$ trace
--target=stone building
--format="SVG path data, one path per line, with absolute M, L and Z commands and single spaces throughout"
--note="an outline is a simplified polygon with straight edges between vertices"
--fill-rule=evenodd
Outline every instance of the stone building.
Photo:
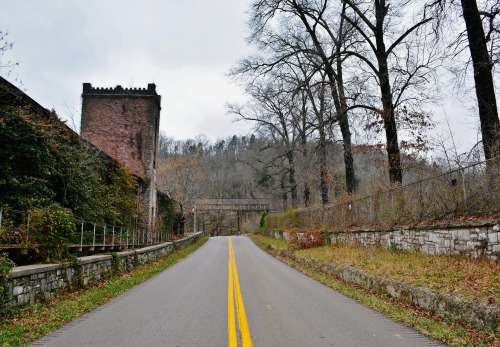
M 158 193 L 156 185 L 156 169 L 158 149 L 159 127 L 161 104 L 161 96 L 157 94 L 155 84 L 148 84 L 148 88 L 124 88 L 118 85 L 114 88 L 97 88 L 88 83 L 84 83 L 82 97 L 81 136 L 98 148 L 116 160 L 139 178 L 139 193 L 142 199 L 144 214 L 142 221 L 149 229 L 153 227 L 157 210 Z

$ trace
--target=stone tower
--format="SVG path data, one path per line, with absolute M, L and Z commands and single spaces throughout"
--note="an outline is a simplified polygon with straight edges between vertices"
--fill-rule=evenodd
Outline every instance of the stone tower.
M 148 84 L 148 88 L 123 88 L 119 85 L 114 88 L 95 88 L 89 83 L 83 83 L 81 129 L 81 135 L 92 144 L 119 162 L 140 179 L 139 193 L 143 199 L 145 217 L 143 221 L 151 229 L 157 210 L 156 168 L 157 160 L 161 98 L 156 92 L 156 84 Z

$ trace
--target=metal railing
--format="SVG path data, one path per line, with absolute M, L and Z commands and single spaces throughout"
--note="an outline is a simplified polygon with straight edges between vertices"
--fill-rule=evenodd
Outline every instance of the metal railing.
M 70 241 L 70 248 L 78 250 L 103 250 L 124 249 L 141 247 L 163 243 L 173 239 L 173 233 L 158 231 L 148 231 L 147 227 L 139 224 L 133 227 L 130 227 L 79 220 L 75 221 L 75 229 L 72 237 Z M 31 248 L 37 246 L 36 236 L 33 230 L 30 229 L 30 213 L 26 211 L 19 211 L 0 207 L 0 248 Z

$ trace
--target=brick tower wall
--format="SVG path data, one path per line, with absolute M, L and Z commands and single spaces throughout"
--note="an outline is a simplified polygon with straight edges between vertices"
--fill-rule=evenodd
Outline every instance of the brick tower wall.
M 156 167 L 158 147 L 159 124 L 161 97 L 156 93 L 155 84 L 148 84 L 148 89 L 125 89 L 120 86 L 113 88 L 95 88 L 89 83 L 83 83 L 81 135 L 98 148 L 116 160 L 134 174 L 142 179 L 142 185 L 139 190 L 143 199 L 145 216 L 143 222 L 152 225 L 156 212 Z

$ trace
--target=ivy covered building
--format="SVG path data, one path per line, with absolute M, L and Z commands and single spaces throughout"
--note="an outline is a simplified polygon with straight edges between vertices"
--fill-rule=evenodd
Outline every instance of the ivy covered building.
M 116 160 L 136 176 L 140 178 L 139 193 L 142 199 L 143 213 L 141 221 L 153 230 L 158 211 L 158 201 L 168 199 L 168 196 L 157 190 L 156 168 L 158 153 L 159 127 L 161 104 L 161 96 L 157 94 L 155 84 L 148 84 L 147 88 L 124 88 L 118 85 L 114 88 L 97 88 L 88 83 L 83 83 L 82 99 L 81 135 L 85 139 Z
M 125 91 L 119 97 L 111 97 L 105 92 L 100 92 L 87 84 L 82 120 L 82 132 L 87 138 L 80 136 L 59 119 L 56 113 L 43 107 L 21 90 L 0 76 L 0 206 L 3 210 L 4 225 L 7 210 L 28 211 L 33 208 L 43 208 L 55 203 L 71 210 L 77 219 L 91 222 L 133 227 L 144 226 L 149 230 L 148 242 L 154 241 L 156 232 L 169 233 L 182 233 L 175 221 L 175 211 L 178 204 L 156 188 L 156 165 L 160 100 L 152 84 L 145 90 Z M 112 112 L 118 106 L 120 112 Z

